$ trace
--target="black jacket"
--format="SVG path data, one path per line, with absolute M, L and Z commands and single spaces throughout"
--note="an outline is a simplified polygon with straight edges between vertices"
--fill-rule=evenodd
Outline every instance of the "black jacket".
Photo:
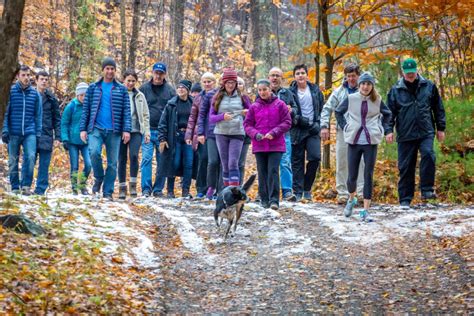
M 387 104 L 392 113 L 391 128 L 395 126 L 397 134 L 397 142 L 405 142 L 424 138 L 430 136 L 434 136 L 435 130 L 444 131 L 446 127 L 446 120 L 444 107 L 436 85 L 432 82 L 418 75 L 419 82 L 416 95 L 409 92 L 402 78 L 392 87 L 388 94 Z
M 158 126 L 158 139 L 160 143 L 165 141 L 168 143 L 168 147 L 163 151 L 158 168 L 159 168 L 159 172 L 162 176 L 166 177 L 183 176 L 183 171 L 181 167 L 178 171 L 174 169 L 174 161 L 175 151 L 178 133 L 177 105 L 178 101 L 178 96 L 175 96 L 170 99 L 165 107 Z M 193 101 L 192 97 L 187 97 L 191 107 Z
M 145 96 L 148 105 L 150 116 L 150 129 L 155 130 L 157 129 L 159 124 L 162 113 L 169 100 L 176 95 L 175 89 L 165 80 L 162 86 L 155 86 L 158 92 L 156 93 L 153 88 L 152 79 L 142 85 L 139 89 Z
M 38 139 L 37 148 L 43 150 L 52 151 L 53 147 L 53 140 L 60 140 L 61 138 L 60 125 L 61 127 L 61 118 L 59 106 L 59 103 L 55 96 L 47 89 L 42 96 L 42 103 L 43 109 L 42 116 L 42 130 L 41 135 Z
M 319 135 L 320 131 L 320 116 L 324 103 L 324 97 L 318 86 L 308 81 L 307 83 L 309 87 L 311 94 L 313 103 L 314 113 L 313 123 L 310 125 L 307 119 L 302 116 L 302 113 L 298 95 L 298 89 L 296 81 L 293 81 L 290 86 L 290 90 L 293 94 L 293 97 L 296 104 L 296 111 L 293 117 L 292 115 L 293 123 L 293 127 L 290 131 L 292 144 L 296 144 L 300 142 L 308 136 Z

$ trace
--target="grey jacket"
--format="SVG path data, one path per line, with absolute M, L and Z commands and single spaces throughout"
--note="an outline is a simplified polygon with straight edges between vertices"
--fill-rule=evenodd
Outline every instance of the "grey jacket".
M 382 143 L 384 134 L 392 133 L 392 129 L 390 126 L 391 112 L 387 106 L 379 98 L 374 102 L 357 92 L 348 96 L 336 109 L 336 118 L 339 126 L 343 129 L 345 142 L 349 144 L 356 144 L 359 138 L 361 133 L 365 133 L 368 143 L 374 145 Z M 362 108 L 362 101 L 367 101 L 367 113 L 363 113 Z
M 150 136 L 150 116 L 147 102 L 145 96 L 140 90 L 134 89 L 134 96 L 132 101 L 131 99 L 131 107 L 135 105 L 136 107 L 137 114 L 139 121 L 140 129 L 140 133 L 144 136 Z
M 331 93 L 331 94 L 324 106 L 321 113 L 321 129 L 325 128 L 329 128 L 331 116 L 337 107 L 339 105 L 346 99 L 349 94 L 348 88 L 346 83 L 344 83 Z M 340 128 L 338 124 L 336 124 L 336 130 L 339 130 Z

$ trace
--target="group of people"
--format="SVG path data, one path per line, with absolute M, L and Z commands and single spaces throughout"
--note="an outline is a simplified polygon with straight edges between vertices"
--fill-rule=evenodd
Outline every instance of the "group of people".
M 103 197 L 112 200 L 118 168 L 119 199 L 138 196 L 137 179 L 139 168 L 141 172 L 141 192 L 143 196 L 163 197 L 166 182 L 168 198 L 175 198 L 175 177 L 181 177 L 181 196 L 192 198 L 190 191 L 192 179 L 196 180 L 196 198 L 214 199 L 222 187 L 242 185 L 245 174 L 245 162 L 250 143 L 257 162 L 258 180 L 258 199 L 263 206 L 278 210 L 280 198 L 290 201 L 312 200 L 312 189 L 321 160 L 321 140 L 328 140 L 331 115 L 334 111 L 337 120 L 336 135 L 336 186 L 339 204 L 345 204 L 344 215 L 351 216 L 359 193 L 363 198 L 363 210 L 359 212 L 362 219 L 367 220 L 373 188 L 373 176 L 378 146 L 384 138 L 390 143 L 394 140 L 392 129 L 396 128 L 398 146 L 399 190 L 400 205 L 408 207 L 414 196 L 417 153 L 421 152 L 420 183 L 422 198 L 434 198 L 435 159 L 433 143 L 435 133 L 439 141 L 444 140 L 445 112 L 436 85 L 419 74 L 415 59 L 406 59 L 402 66 L 403 77 L 392 87 L 385 104 L 377 92 L 375 78 L 367 72 L 361 74 L 358 65 L 350 63 L 344 69 L 343 85 L 334 90 L 326 103 L 318 86 L 308 81 L 308 67 L 299 64 L 293 68 L 294 80 L 288 88 L 282 87 L 283 71 L 275 66 L 265 78 L 257 81 L 256 99 L 253 103 L 245 88 L 245 82 L 234 69 L 225 68 L 219 80 L 210 72 L 203 73 L 199 84 L 183 79 L 174 88 L 166 81 L 167 67 L 162 61 L 153 65 L 151 79 L 137 88 L 138 76 L 134 70 L 126 70 L 119 81 L 116 75 L 116 62 L 110 57 L 102 61 L 102 75 L 99 81 L 89 84 L 82 82 L 77 85 L 74 98 L 60 115 L 59 102 L 48 88 L 49 74 L 43 71 L 36 73 L 36 89 L 30 85 L 30 68 L 21 65 L 16 83 L 12 86 L 2 132 L 2 141 L 8 144 L 10 188 L 16 193 L 31 194 L 35 162 L 39 158 L 38 175 L 34 194 L 44 194 L 48 186 L 48 172 L 54 143 L 61 143 L 69 153 L 72 190 L 74 194 L 88 194 L 87 179 L 92 169 L 94 177 L 93 194 L 102 193 Z M 20 181 L 18 166 L 21 146 L 23 150 L 23 162 Z M 155 157 L 157 164 L 154 181 L 152 181 L 152 162 Z M 107 157 L 105 171 L 102 159 L 103 146 Z M 83 158 L 84 168 L 79 172 L 79 155 Z M 127 163 L 130 171 L 127 184 Z M 143 152 L 139 161 L 140 147 Z

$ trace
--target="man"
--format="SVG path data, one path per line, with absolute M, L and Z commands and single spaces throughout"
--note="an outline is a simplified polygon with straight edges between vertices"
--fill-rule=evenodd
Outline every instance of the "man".
M 348 95 L 358 91 L 358 79 L 360 74 L 360 70 L 358 65 L 351 63 L 344 68 L 344 83 L 332 93 L 324 106 L 321 115 L 321 137 L 324 142 L 330 139 L 330 133 L 329 129 L 331 116 L 339 104 L 340 104 L 346 99 Z M 348 147 L 347 143 L 344 140 L 344 134 L 342 129 L 336 123 L 336 189 L 338 193 L 338 197 L 337 198 L 338 204 L 344 204 L 347 202 L 349 195 L 347 187 L 348 169 L 347 153 Z M 363 176 L 364 164 L 362 159 L 359 169 L 359 173 L 357 187 L 357 191 L 360 196 L 362 196 L 363 184 Z
M 37 140 L 37 137 L 40 137 L 42 129 L 42 103 L 40 94 L 31 86 L 30 79 L 30 68 L 24 65 L 22 65 L 17 76 L 17 81 L 11 88 L 3 125 L 2 136 L 3 143 L 8 144 L 9 166 L 9 175 L 11 188 L 14 193 L 21 193 L 25 195 L 31 195 L 31 186 L 33 178 Z M 18 166 L 21 146 L 23 149 L 23 158 L 21 180 L 20 184 Z
M 420 167 L 420 183 L 421 195 L 423 200 L 433 199 L 437 197 L 434 191 L 435 173 L 435 154 L 433 148 L 434 134 L 440 142 L 444 141 L 446 122 L 444 107 L 436 85 L 432 82 L 418 74 L 416 60 L 409 58 L 402 63 L 403 76 L 389 91 L 387 104 L 392 112 L 392 125 L 396 127 L 398 147 L 398 165 L 400 176 L 398 187 L 400 205 L 404 208 L 409 208 L 414 195 L 415 187 L 415 173 L 418 150 L 421 156 Z
M 152 79 L 142 85 L 139 89 L 145 96 L 149 108 L 150 116 L 150 129 L 151 135 L 150 142 L 146 143 L 142 143 L 142 157 L 141 168 L 142 178 L 141 183 L 143 196 L 148 197 L 152 194 L 156 197 L 162 197 L 165 182 L 165 178 L 160 175 L 157 167 L 155 181 L 152 187 L 152 162 L 154 151 L 156 152 L 156 156 L 157 166 L 159 165 L 160 158 L 158 134 L 158 126 L 163 111 L 167 103 L 176 93 L 174 89 L 166 80 L 166 76 L 167 68 L 165 63 L 158 62 L 153 65 L 152 71 L 153 71 Z
M 35 163 L 39 156 L 38 174 L 34 193 L 43 196 L 49 184 L 49 165 L 50 165 L 53 148 L 53 141 L 56 146 L 60 143 L 60 132 L 61 120 L 59 106 L 59 102 L 50 90 L 48 90 L 50 77 L 46 71 L 39 71 L 36 76 L 37 91 L 40 93 L 42 100 L 42 131 L 41 135 L 37 140 L 37 149 L 35 159 Z
M 93 193 L 99 193 L 103 183 L 103 197 L 109 200 L 113 200 L 114 184 L 117 173 L 117 164 L 121 138 L 125 144 L 130 140 L 131 124 L 131 115 L 129 97 L 127 89 L 115 79 L 116 67 L 116 63 L 112 58 L 106 57 L 102 63 L 102 71 L 103 77 L 98 81 L 90 85 L 87 90 L 83 105 L 83 111 L 80 126 L 81 131 L 80 136 L 85 143 L 89 137 L 89 148 L 95 181 L 93 187 Z M 107 168 L 104 175 L 102 160 L 102 146 L 105 144 L 107 160 Z
M 297 107 L 293 122 L 294 127 L 291 129 L 292 153 L 293 187 L 294 192 L 298 200 L 302 199 L 312 201 L 312 195 L 311 191 L 321 159 L 320 136 L 320 115 L 324 102 L 323 96 L 318 86 L 309 82 L 307 65 L 296 65 L 293 70 L 294 80 L 289 87 L 294 96 Z M 305 160 L 308 160 L 305 173 Z
M 283 200 L 292 201 L 292 202 L 296 201 L 296 197 L 293 193 L 293 175 L 291 165 L 291 157 L 292 157 L 290 132 L 286 132 L 285 135 L 286 152 L 282 156 L 280 164 L 280 180 Z M 277 67 L 273 67 L 269 72 L 268 78 L 270 82 L 270 87 L 275 95 L 281 100 L 285 102 L 293 118 L 297 110 L 295 101 L 292 92 L 285 88 L 281 87 L 283 73 L 281 69 Z

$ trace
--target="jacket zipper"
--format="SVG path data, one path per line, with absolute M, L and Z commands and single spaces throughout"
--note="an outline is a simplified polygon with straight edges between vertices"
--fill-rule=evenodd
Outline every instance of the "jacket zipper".
M 25 135 L 24 128 L 25 113 L 26 107 L 26 96 L 24 90 L 22 90 L 23 96 L 23 105 L 22 122 L 22 133 L 23 137 Z

